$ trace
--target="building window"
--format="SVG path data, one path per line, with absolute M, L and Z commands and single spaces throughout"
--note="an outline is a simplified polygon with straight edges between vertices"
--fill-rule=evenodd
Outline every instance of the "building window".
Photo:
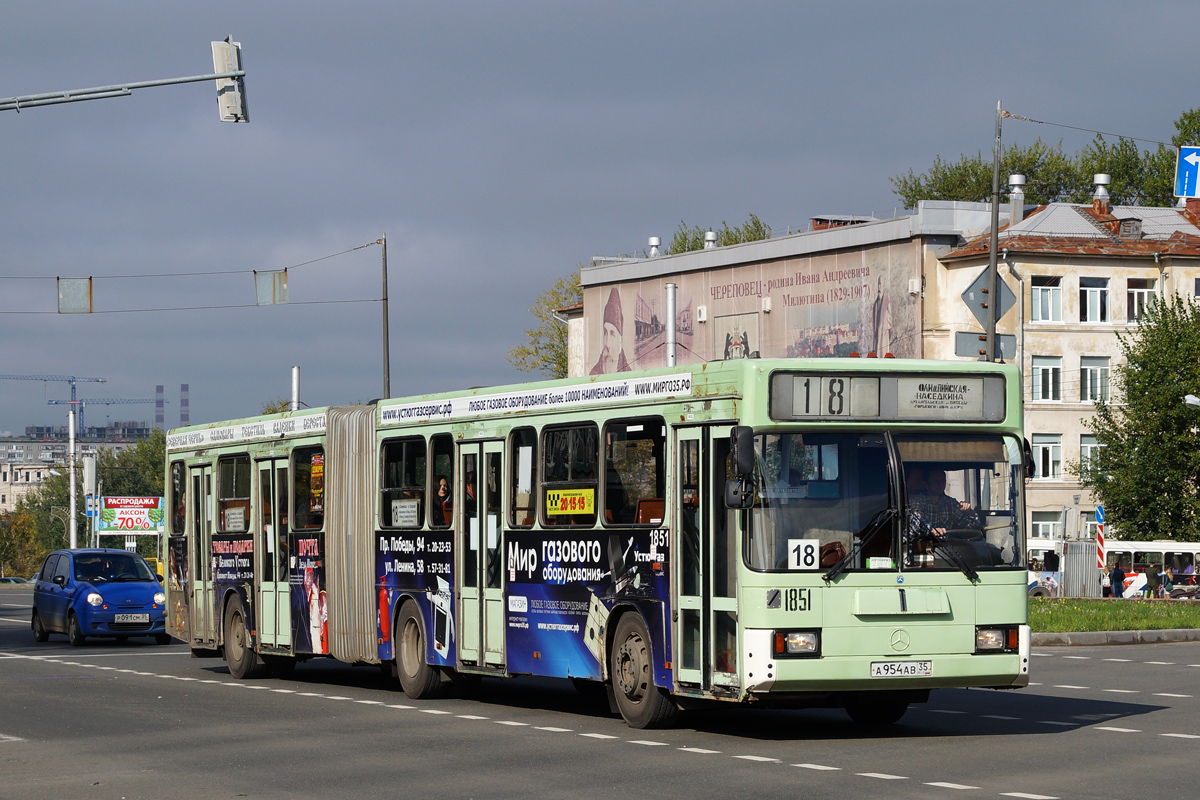
M 1141 321 L 1152 304 L 1155 296 L 1155 279 L 1138 279 L 1130 278 L 1127 282 L 1127 320 L 1132 323 Z
M 1109 398 L 1109 357 L 1081 357 L 1081 402 L 1093 402 L 1100 400 L 1107 402 Z
M 1035 479 L 1058 480 L 1061 476 L 1061 434 L 1032 434 L 1032 446 L 1036 468 Z
M 1033 276 L 1031 280 L 1031 320 L 1037 322 L 1044 321 L 1061 322 L 1061 277 Z
M 1041 401 L 1061 401 L 1061 358 L 1048 356 L 1032 356 L 1032 400 L 1036 402 Z
M 1061 534 L 1062 526 L 1061 513 L 1052 511 L 1033 511 L 1032 516 L 1032 537 L 1043 539 L 1058 538 Z
M 1090 323 L 1107 322 L 1109 318 L 1107 300 L 1107 288 L 1108 280 L 1104 278 L 1090 278 L 1082 277 L 1079 279 L 1080 285 L 1080 321 Z
M 1081 468 L 1085 468 L 1101 446 L 1097 439 L 1094 435 L 1085 435 L 1080 436 L 1080 462 Z
M 1095 510 L 1090 511 L 1080 511 L 1080 531 L 1083 538 L 1095 540 L 1098 528 L 1096 519 Z

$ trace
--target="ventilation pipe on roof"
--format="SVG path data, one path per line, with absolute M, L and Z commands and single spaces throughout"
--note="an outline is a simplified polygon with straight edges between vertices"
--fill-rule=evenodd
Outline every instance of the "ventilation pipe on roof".
M 703 249 L 711 249 L 716 246 L 717 236 L 714 231 L 708 230 L 704 235 L 704 242 Z
M 1010 225 L 1015 225 L 1022 221 L 1024 209 L 1024 187 L 1026 183 L 1026 179 L 1024 175 L 1020 174 L 1013 174 L 1008 177 L 1008 182 L 1010 189 Z
M 1095 189 L 1093 197 L 1093 207 L 1096 212 L 1102 214 L 1108 214 L 1110 196 L 1106 187 L 1111 184 L 1111 175 L 1101 173 L 1094 175 L 1094 181 Z
M 676 298 L 677 285 L 672 282 L 666 284 L 666 366 L 671 367 L 676 366 L 677 359 Z
M 653 236 L 648 239 L 649 251 L 649 257 L 654 258 L 659 257 L 661 253 L 660 249 L 661 241 L 660 237 Z

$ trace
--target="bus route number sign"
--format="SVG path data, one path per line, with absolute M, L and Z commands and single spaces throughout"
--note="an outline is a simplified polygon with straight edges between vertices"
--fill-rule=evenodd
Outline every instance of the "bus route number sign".
M 788 570 L 814 570 L 819 568 L 819 553 L 821 543 L 819 539 L 788 539 Z
M 587 489 L 572 489 L 548 490 L 546 497 L 546 514 L 551 515 L 595 514 L 594 498 L 595 490 L 587 487 Z

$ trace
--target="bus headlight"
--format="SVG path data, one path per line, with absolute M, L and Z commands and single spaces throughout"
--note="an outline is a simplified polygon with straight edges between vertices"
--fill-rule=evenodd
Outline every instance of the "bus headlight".
M 92 607 L 97 607 L 103 604 L 103 597 L 97 592 L 88 592 L 86 600 Z
M 1002 627 L 977 627 L 976 632 L 976 653 L 991 652 L 1015 652 L 1019 645 L 1019 628 L 1015 626 L 1006 626 Z
M 156 592 L 153 597 L 153 602 L 158 605 L 162 605 L 165 604 L 165 593 L 161 592 Z
M 792 657 L 817 656 L 820 652 L 818 631 L 776 631 L 774 635 L 774 653 L 776 657 Z

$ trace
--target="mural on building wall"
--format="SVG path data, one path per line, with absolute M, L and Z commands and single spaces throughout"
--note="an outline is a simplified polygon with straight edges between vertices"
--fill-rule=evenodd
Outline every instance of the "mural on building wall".
M 665 365 L 665 283 L 676 282 L 677 361 L 681 364 L 742 357 L 821 357 L 890 352 L 901 358 L 921 358 L 919 298 L 908 294 L 909 279 L 920 276 L 920 244 L 906 243 L 841 253 L 796 258 L 585 288 L 584 307 L 588 360 L 594 364 L 591 375 Z M 696 321 L 703 306 L 706 322 Z

